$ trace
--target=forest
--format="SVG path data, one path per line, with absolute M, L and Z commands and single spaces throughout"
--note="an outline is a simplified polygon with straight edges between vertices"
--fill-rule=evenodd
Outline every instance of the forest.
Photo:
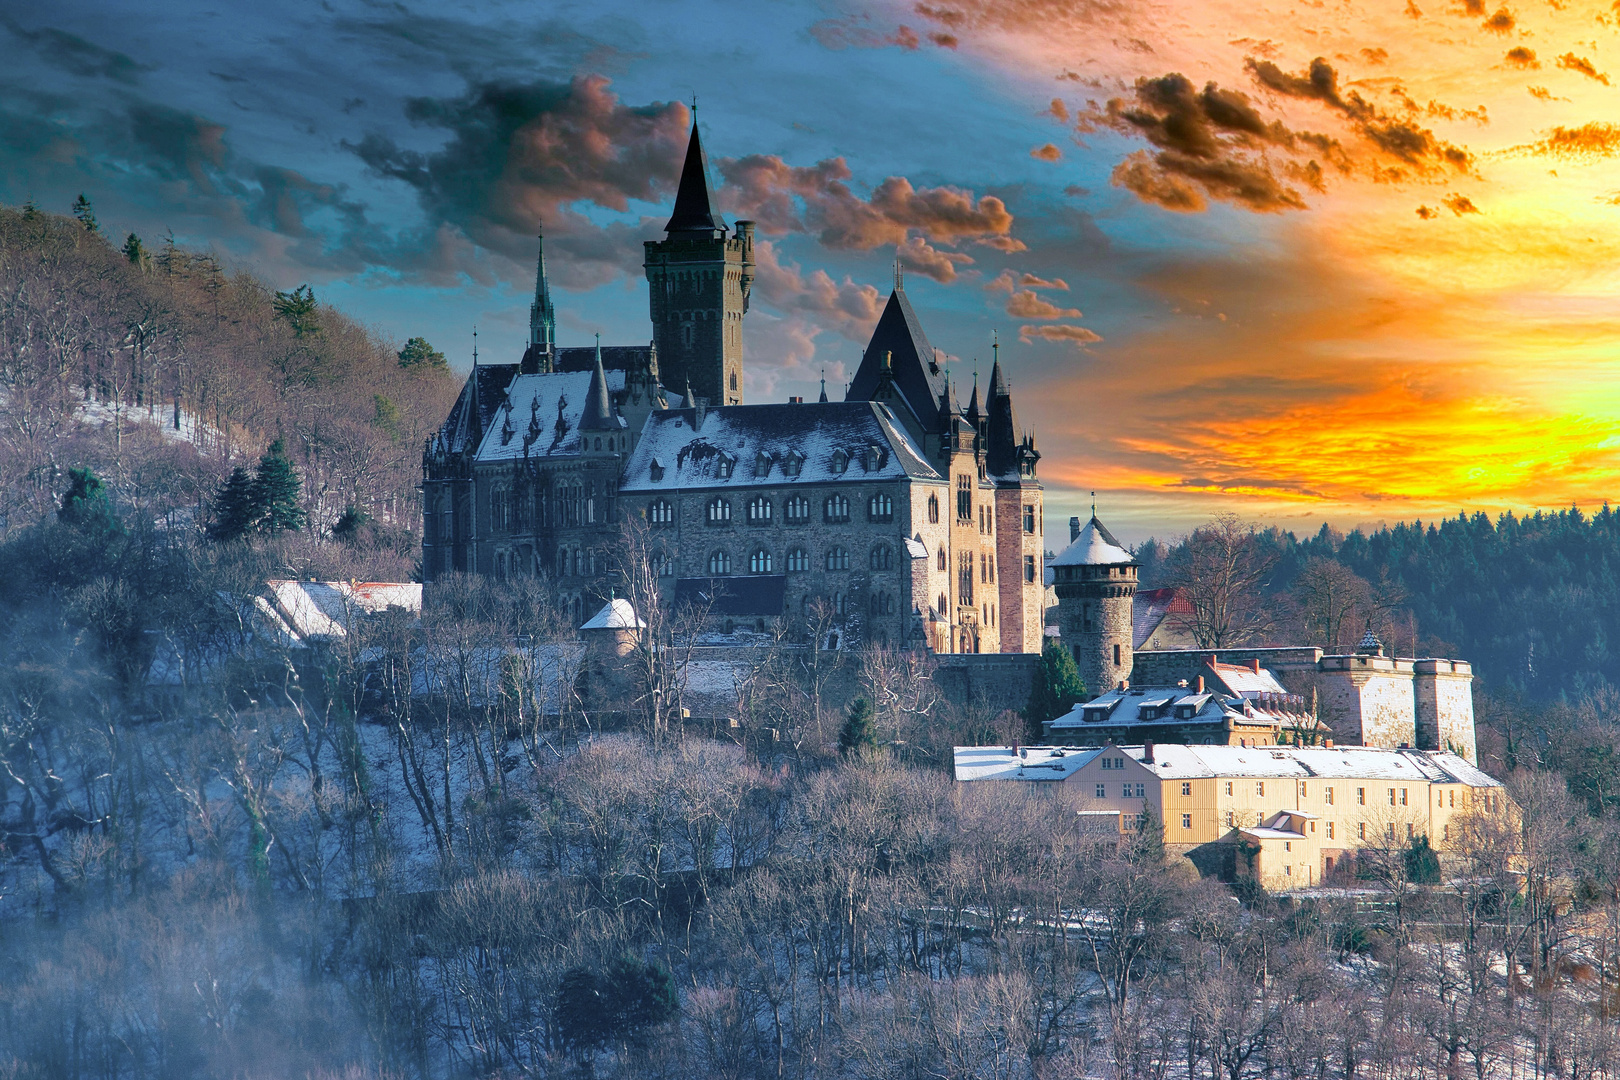
M 1612 1077 L 1620 1075 L 1620 853 L 1605 596 L 1614 514 L 1476 518 L 1301 540 L 1228 518 L 1140 552 L 1146 581 L 1199 590 L 1195 631 L 1214 646 L 1287 639 L 1341 646 L 1372 624 L 1396 647 L 1471 658 L 1480 672 L 1481 763 L 1506 782 L 1515 813 L 1475 815 L 1444 865 L 1420 842 L 1368 848 L 1343 878 L 1309 896 L 1275 896 L 1199 878 L 1151 819 L 1127 837 L 1097 835 L 1061 796 L 951 780 L 951 745 L 1018 739 L 1031 712 L 1058 708 L 1079 689 L 1060 677 L 1023 701 L 953 705 L 934 690 L 928 659 L 876 649 L 821 650 L 811 626 L 782 625 L 735 679 L 733 724 L 685 722 L 676 708 L 679 614 L 654 611 L 632 522 L 618 541 L 622 595 L 640 596 L 662 647 L 631 655 L 632 678 L 587 697 L 591 667 L 540 581 L 448 580 L 417 619 L 390 610 L 322 649 L 263 641 L 243 652 L 244 604 L 268 577 L 409 580 L 413 572 L 418 452 L 457 389 L 431 345 L 383 339 L 300 289 L 281 294 L 201 253 L 103 236 L 87 203 L 73 216 L 0 209 L 0 1077 L 857 1077 L 887 1078 Z M 148 674 L 158 641 L 211 658 L 206 679 L 154 688 Z

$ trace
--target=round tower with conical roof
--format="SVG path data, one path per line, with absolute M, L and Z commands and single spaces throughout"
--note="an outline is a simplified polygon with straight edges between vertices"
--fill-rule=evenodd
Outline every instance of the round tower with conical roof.
M 1086 525 L 1074 532 L 1071 544 L 1051 562 L 1054 588 L 1058 598 L 1059 628 L 1062 641 L 1071 651 L 1089 693 L 1099 695 L 1130 679 L 1133 665 L 1133 599 L 1138 583 L 1138 563 L 1094 515 Z

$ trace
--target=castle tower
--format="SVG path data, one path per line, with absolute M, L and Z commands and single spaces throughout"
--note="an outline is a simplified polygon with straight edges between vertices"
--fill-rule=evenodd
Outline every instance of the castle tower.
M 986 412 L 986 471 L 995 488 L 996 553 L 1000 602 L 1001 643 L 1003 651 L 1040 652 L 1044 637 L 1044 511 L 1042 486 L 1036 475 L 1039 454 L 1030 435 L 1021 435 L 1016 414 L 999 358 L 999 348 L 992 368 Z
M 706 164 L 695 117 L 673 211 L 663 241 L 646 241 L 644 267 L 649 283 L 650 312 L 656 349 L 665 386 L 682 386 L 689 381 L 695 393 L 713 406 L 743 403 L 743 349 L 741 331 L 755 274 L 752 221 L 738 221 L 736 234 L 728 238 L 728 228 L 712 201 Z
M 1111 690 L 1130 677 L 1133 665 L 1132 601 L 1137 587 L 1138 564 L 1094 515 L 1073 541 L 1052 563 L 1061 637 L 1070 648 L 1089 693 L 1098 694 Z
M 538 247 L 535 295 L 530 307 L 530 337 L 519 368 L 523 374 L 550 374 L 554 369 L 555 343 L 555 314 L 550 294 L 543 249 L 543 236 L 537 237 Z

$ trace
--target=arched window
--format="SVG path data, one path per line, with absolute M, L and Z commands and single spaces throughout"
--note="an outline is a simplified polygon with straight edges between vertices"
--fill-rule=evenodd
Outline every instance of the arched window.
M 796 477 L 801 474 L 803 458 L 796 453 L 789 453 L 782 461 L 782 470 L 785 477 Z
M 850 558 L 848 550 L 838 545 L 826 551 L 826 569 L 830 571 L 848 570 L 850 566 Z
M 893 520 L 893 501 L 891 496 L 886 494 L 875 494 L 870 497 L 868 505 L 869 520 L 876 522 L 889 522 Z
M 706 523 L 711 526 L 720 526 L 729 525 L 731 518 L 731 505 L 728 499 L 717 497 L 709 501 L 706 508 Z
M 665 552 L 656 552 L 652 555 L 651 562 L 652 569 L 656 577 L 673 576 L 675 563 L 673 556 Z
M 768 574 L 774 571 L 774 562 L 772 554 L 768 549 L 759 549 L 754 551 L 750 557 L 750 572 L 754 574 Z
M 831 460 L 831 471 L 835 474 L 842 474 L 847 470 L 848 464 L 848 456 L 842 449 L 834 451 Z
M 674 506 L 669 500 L 659 499 L 650 504 L 648 510 L 648 520 L 650 524 L 657 526 L 667 526 L 674 523 Z
M 730 574 L 730 560 L 728 551 L 720 550 L 711 554 L 708 564 L 708 571 L 711 576 L 722 576 Z
M 808 554 L 804 548 L 795 547 L 788 552 L 786 559 L 786 571 L 791 572 L 807 572 L 810 568 Z
M 746 519 L 749 525 L 767 525 L 771 523 L 772 517 L 772 505 L 770 499 L 764 496 L 758 496 L 749 500 L 746 506 Z
M 509 524 L 509 492 L 503 488 L 497 488 L 491 492 L 491 517 L 492 527 L 499 532 L 507 529 Z M 504 572 L 500 576 L 505 577 Z
M 788 524 L 804 524 L 809 521 L 810 513 L 810 504 L 808 499 L 799 495 L 795 495 L 788 498 L 784 505 L 784 515 Z
M 833 610 L 836 615 L 841 617 L 849 614 L 849 599 L 847 595 L 842 593 L 838 593 L 833 596 L 832 601 Z
M 848 498 L 842 495 L 831 495 L 824 502 L 824 518 L 827 523 L 841 523 L 849 521 L 850 511 Z
M 957 475 L 957 519 L 965 523 L 973 521 L 972 478 L 966 473 Z
M 874 570 L 887 570 L 892 568 L 893 553 L 891 548 L 886 545 L 878 545 L 871 550 L 870 557 L 870 567 Z
M 940 506 L 937 494 L 930 494 L 928 501 L 928 519 L 930 523 L 938 523 Z
M 939 546 L 937 553 L 937 570 L 941 572 L 948 572 L 948 560 L 946 551 L 943 546 Z
M 718 459 L 716 469 L 718 478 L 729 479 L 732 475 L 734 464 L 733 460 L 723 456 Z
M 936 605 L 938 613 L 941 618 L 948 618 L 948 596 L 943 592 L 938 596 Z
M 892 614 L 894 609 L 894 598 L 892 594 L 884 592 L 879 592 L 872 595 L 870 599 L 871 614 L 876 616 Z

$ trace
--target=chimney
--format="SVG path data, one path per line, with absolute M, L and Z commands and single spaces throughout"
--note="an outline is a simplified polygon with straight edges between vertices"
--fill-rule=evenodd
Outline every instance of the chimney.
M 1257 657 L 1251 659 L 1251 668 L 1255 674 L 1260 674 L 1260 661 Z
M 1154 750 L 1154 744 L 1150 741 L 1145 740 L 1143 746 L 1143 760 L 1145 764 L 1151 765 L 1155 763 Z
M 1324 740 L 1324 744 L 1325 748 L 1334 748 L 1334 741 L 1330 738 Z
M 1205 692 L 1205 682 L 1204 677 L 1201 675 L 1197 677 L 1196 684 L 1197 693 L 1202 694 Z
M 1070 542 L 1072 543 L 1077 540 L 1081 529 L 1079 516 L 1072 516 L 1069 521 Z

